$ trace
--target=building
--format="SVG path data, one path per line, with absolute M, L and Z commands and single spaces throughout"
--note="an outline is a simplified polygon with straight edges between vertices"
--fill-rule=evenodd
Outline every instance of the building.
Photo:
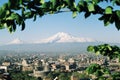
M 46 74 L 50 72 L 50 67 L 48 63 L 45 63 L 44 66 L 40 67 L 42 66 L 39 67 L 43 68 L 42 67 L 44 68 L 42 69 L 38 69 L 38 66 L 35 67 L 33 71 L 33 75 L 34 77 L 38 77 L 45 78 L 43 77 L 47 75 Z
M 33 76 L 36 77 L 41 77 L 42 78 L 46 75 L 44 71 L 33 70 Z
M 3 62 L 2 65 L 5 66 L 10 66 L 11 63 L 9 62 Z
M 32 64 L 28 64 L 26 60 L 24 58 L 22 61 L 22 71 L 32 71 L 33 69 L 33 65 Z
M 0 73 L 4 73 L 7 72 L 7 66 L 0 66 Z
M 42 80 L 53 80 L 51 78 L 47 77 L 46 77 Z
M 50 70 L 50 68 L 49 63 L 45 63 L 44 67 L 44 71 L 47 72 L 51 71 Z
M 0 80 L 12 80 L 9 73 L 2 73 L 4 74 L 0 74 Z

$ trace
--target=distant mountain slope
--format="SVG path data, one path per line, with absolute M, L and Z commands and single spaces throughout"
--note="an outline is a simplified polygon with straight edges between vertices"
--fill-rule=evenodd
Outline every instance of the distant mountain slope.
M 18 38 L 17 38 L 12 41 L 6 44 L 22 44 L 24 42 L 22 41 Z
M 58 32 L 58 33 L 46 39 L 41 40 L 36 42 L 37 43 L 60 43 L 73 42 L 95 42 L 96 40 L 89 38 L 83 38 L 75 37 L 67 33 L 62 32 Z

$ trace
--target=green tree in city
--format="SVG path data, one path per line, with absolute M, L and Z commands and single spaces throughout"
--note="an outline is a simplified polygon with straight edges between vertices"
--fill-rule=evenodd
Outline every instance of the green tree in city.
M 8 2 L 3 4 L 0 8 L 0 29 L 8 28 L 9 32 L 15 32 L 16 30 L 16 26 L 21 26 L 21 30 L 24 30 L 25 28 L 25 21 L 33 18 L 34 22 L 35 21 L 37 17 L 41 17 L 48 14 L 56 14 L 66 12 L 72 12 L 73 15 L 71 16 L 74 18 L 79 14 L 83 12 L 84 13 L 84 17 L 87 18 L 92 15 L 96 15 L 98 14 L 101 16 L 98 19 L 101 21 L 103 21 L 105 26 L 109 26 L 107 25 L 115 23 L 116 28 L 119 30 L 120 28 L 120 9 L 115 7 L 119 7 L 120 5 L 120 0 L 75 0 L 46 0 L 48 1 L 42 0 L 8 0 Z M 107 6 L 102 6 L 105 4 Z
M 93 76 L 97 79 L 101 78 L 104 79 L 103 75 L 107 74 L 110 75 L 111 75 L 110 70 L 108 68 L 104 67 L 100 66 L 102 65 L 96 64 L 91 64 L 86 70 L 87 74 L 91 74 L 91 76 Z
M 88 46 L 87 50 L 90 52 L 95 53 L 98 55 L 99 54 L 104 55 L 102 56 L 107 56 L 110 60 L 113 59 L 114 59 L 118 58 L 120 62 L 120 48 L 118 46 L 114 45 L 110 46 L 112 45 L 106 44 L 100 44 L 102 45 L 92 46 Z M 97 72 L 97 75 L 95 75 L 99 77 L 98 78 L 104 79 L 104 77 L 100 77 L 105 74 L 109 74 L 110 80 L 112 79 L 113 80 L 119 80 L 120 79 L 119 75 L 120 77 L 120 73 L 118 72 L 114 72 L 111 74 L 109 73 L 109 69 L 104 70 L 106 69 L 104 67 L 102 68 L 105 72 L 104 74 L 102 70 L 102 73 L 100 72 L 101 73 Z M 90 74 L 92 74 L 96 73 L 96 69 L 98 71 L 98 70 L 101 71 L 101 65 L 95 64 L 90 66 L 89 66 L 86 71 Z
M 26 72 L 21 72 L 17 73 L 13 72 L 11 74 L 10 72 L 12 80 L 37 80 L 37 78 L 27 75 L 30 73 Z
M 90 78 L 90 76 L 83 72 L 84 73 L 74 72 L 73 71 L 72 75 L 78 77 L 79 79 L 83 79 Z
M 119 58 L 119 62 L 120 60 L 120 48 L 117 46 L 116 45 L 112 46 L 108 44 L 100 44 L 102 45 L 92 46 L 88 46 L 87 51 L 94 53 L 98 54 L 96 55 L 100 54 L 104 56 L 106 56 L 110 59 L 112 59 Z
M 70 80 L 70 75 L 69 77 L 68 73 L 60 73 L 59 78 L 58 76 L 59 80 Z
M 37 80 L 44 80 L 40 77 L 38 77 Z
M 120 80 L 120 72 L 116 72 L 112 75 L 113 79 L 114 80 Z
M 55 78 L 54 77 L 53 72 L 51 72 L 46 76 L 51 79 L 51 80 Z

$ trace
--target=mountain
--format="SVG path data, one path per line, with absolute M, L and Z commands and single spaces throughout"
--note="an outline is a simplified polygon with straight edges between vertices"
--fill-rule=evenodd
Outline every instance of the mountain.
M 61 43 L 74 42 L 96 42 L 96 40 L 89 38 L 83 38 L 75 37 L 67 33 L 62 32 L 58 32 L 58 33 L 46 39 L 41 40 L 36 42 L 37 43 Z
M 12 41 L 7 44 L 22 44 L 23 42 L 18 38 L 17 38 Z

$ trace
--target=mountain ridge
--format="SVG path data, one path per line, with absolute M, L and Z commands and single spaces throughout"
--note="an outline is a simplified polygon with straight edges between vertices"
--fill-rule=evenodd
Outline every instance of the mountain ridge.
M 18 38 L 15 38 L 15 39 L 8 43 L 6 44 L 23 44 L 24 42 Z
M 97 41 L 91 38 L 87 38 L 81 37 L 71 36 L 73 35 L 63 32 L 59 32 L 45 39 L 41 39 L 37 41 L 31 42 L 27 41 L 29 42 L 22 41 L 21 39 L 17 38 L 16 38 L 13 40 L 7 43 L 7 45 L 14 44 L 32 44 L 36 43 L 34 44 L 47 43 L 77 43 L 81 42 L 79 43 L 88 42 L 97 42 Z
M 96 40 L 89 38 L 84 38 L 76 37 L 64 32 L 59 32 L 54 35 L 45 39 L 40 40 L 34 43 L 61 43 L 74 42 L 96 42 Z

